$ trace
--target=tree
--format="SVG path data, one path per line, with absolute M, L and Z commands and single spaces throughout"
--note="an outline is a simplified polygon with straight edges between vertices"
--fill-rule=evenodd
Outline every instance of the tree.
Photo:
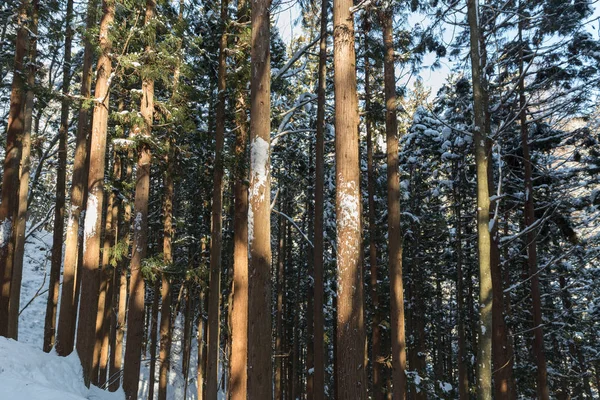
M 123 386 L 127 399 L 133 399 L 137 398 L 141 358 L 142 341 L 144 334 L 144 314 L 145 284 L 142 269 L 142 264 L 146 254 L 148 237 L 148 210 L 150 183 L 150 168 L 152 159 L 150 145 L 154 112 L 154 79 L 149 69 L 142 72 L 142 95 L 140 109 L 140 113 L 143 119 L 141 126 L 134 127 L 133 133 L 138 142 L 138 154 L 135 189 L 132 255 L 130 265 L 131 274 L 129 288 L 129 298 L 127 318 L 127 339 L 125 351 L 125 362 L 123 380 Z M 150 69 L 154 55 L 155 29 L 154 22 L 156 4 L 154 0 L 147 0 L 144 24 L 149 28 L 145 50 L 145 62 Z
M 7 337 L 16 337 L 9 329 L 11 322 L 15 317 L 10 314 L 11 283 L 13 278 L 14 248 L 13 234 L 15 227 L 15 219 L 18 212 L 19 167 L 21 156 L 21 144 L 24 127 L 24 108 L 26 97 L 24 60 L 28 49 L 29 33 L 27 22 L 31 12 L 31 5 L 30 0 L 22 0 L 19 10 L 18 24 L 15 51 L 14 69 L 6 135 L 6 147 L 2 180 L 2 198 L 0 204 L 0 226 L 2 231 L 0 237 L 0 322 L 0 335 Z
M 479 400 L 492 399 L 492 373 L 491 366 L 492 344 L 492 305 L 493 301 L 490 262 L 490 249 L 489 212 L 488 165 L 487 159 L 488 155 L 487 136 L 485 120 L 485 88 L 483 84 L 480 49 L 479 18 L 479 4 L 473 0 L 467 0 L 469 30 L 470 34 L 470 47 L 473 90 L 473 106 L 474 110 L 473 141 L 476 160 L 477 174 L 477 218 L 479 277 L 479 324 L 477 364 L 477 395 Z
M 11 287 L 9 313 L 9 337 L 18 338 L 18 320 L 20 304 L 21 284 L 23 272 L 23 264 L 26 228 L 28 205 L 28 197 L 31 162 L 31 138 L 33 123 L 34 93 L 38 68 L 36 64 L 37 56 L 37 40 L 39 13 L 39 1 L 34 0 L 31 6 L 31 22 L 29 27 L 30 35 L 29 39 L 27 67 L 27 91 L 24 112 L 24 128 L 21 143 L 21 158 L 19 176 L 18 203 L 13 234 L 14 248 L 13 273 Z
M 337 262 L 337 367 L 338 397 L 343 398 L 366 399 L 366 375 L 364 361 L 364 350 L 365 340 L 363 288 L 361 258 L 360 182 L 358 131 L 358 103 L 356 81 L 354 38 L 354 24 L 351 11 L 352 1 L 344 0 L 334 0 L 333 7 L 334 68 L 335 114 L 336 139 L 335 143 L 336 177 Z
M 218 97 L 216 109 L 215 152 L 212 205 L 212 224 L 210 258 L 210 279 L 208 311 L 209 319 L 207 345 L 207 377 L 206 396 L 208 400 L 216 400 L 218 388 L 219 343 L 220 335 L 220 283 L 221 279 L 222 223 L 223 177 L 223 149 L 225 125 L 225 97 L 226 83 L 227 17 L 228 4 L 227 0 L 221 0 L 221 37 L 219 45 L 218 86 L 217 84 Z
M 238 75 L 238 86 L 236 90 L 235 123 L 237 128 L 234 147 L 234 153 L 235 161 L 233 175 L 234 182 L 233 251 L 233 268 L 231 326 L 231 354 L 229 384 L 231 400 L 245 400 L 247 392 L 248 328 L 248 203 L 248 190 L 246 182 L 247 172 L 247 159 L 246 155 L 248 136 L 246 95 L 244 86 L 247 81 L 247 68 L 243 68 L 243 73 Z M 248 41 L 243 33 L 247 30 L 244 26 L 248 21 L 248 4 L 244 1 L 238 1 L 237 12 L 237 21 L 242 27 L 239 31 L 238 45 L 240 49 L 241 61 L 247 62 L 248 56 Z
M 59 276 L 62 264 L 62 259 L 65 201 L 68 126 L 70 102 L 67 96 L 70 88 L 71 68 L 71 59 L 73 31 L 72 27 L 73 13 L 73 0 L 68 0 L 65 21 L 66 28 L 65 30 L 62 92 L 63 96 L 61 107 L 61 124 L 59 130 L 59 162 L 57 174 L 56 197 L 56 205 L 55 210 L 51 269 L 54 279 L 51 278 L 48 295 L 47 310 L 46 312 L 44 350 L 48 352 L 54 347 L 56 326 L 56 316 L 57 312 Z
M 319 57 L 318 72 L 318 88 L 317 93 L 318 97 L 316 127 L 315 164 L 315 186 L 314 235 L 314 327 L 314 400 L 323 400 L 325 391 L 325 358 L 324 335 L 324 317 L 323 313 L 324 303 L 324 263 L 323 236 L 324 226 L 323 222 L 324 204 L 324 153 L 325 119 L 325 102 L 327 63 L 327 48 L 328 0 L 321 0 Z
M 385 78 L 387 166 L 388 200 L 388 235 L 389 245 L 391 317 L 392 353 L 392 374 L 394 398 L 399 399 L 406 399 L 406 353 L 404 321 L 404 302 L 402 274 L 402 237 L 400 215 L 400 195 L 398 143 L 398 127 L 396 111 L 397 105 L 396 94 L 393 37 L 393 14 L 390 6 L 382 14 L 382 20 L 385 49 L 384 70 Z
M 272 374 L 271 355 L 271 313 L 264 310 L 270 310 L 271 300 L 270 278 L 271 258 L 270 231 L 270 110 L 271 106 L 270 97 L 271 88 L 270 59 L 270 0 L 257 0 L 252 2 L 251 15 L 251 68 L 250 149 L 250 175 L 248 221 L 249 273 L 248 300 L 248 361 L 247 394 L 249 400 L 268 400 L 272 398 L 271 378 Z
M 59 355 L 66 356 L 72 352 L 75 339 L 77 308 L 76 303 L 77 281 L 82 279 L 76 275 L 79 255 L 83 253 L 83 249 L 79 247 L 79 229 L 84 196 L 87 190 L 87 166 L 86 162 L 87 156 L 89 124 L 89 111 L 87 106 L 80 104 L 78 116 L 76 143 L 73 167 L 73 172 L 70 195 L 71 205 L 68 216 L 63 267 L 63 280 L 56 343 L 56 350 Z M 87 34 L 84 38 L 84 50 L 80 96 L 84 99 L 89 99 L 91 95 L 93 46 Z M 89 33 L 96 23 L 97 0 L 89 0 L 87 10 L 86 29 Z
M 115 7 L 115 0 L 103 0 L 102 6 L 103 10 L 99 32 L 100 54 L 97 65 L 95 95 L 97 99 L 94 106 L 92 132 L 90 140 L 90 149 L 88 181 L 88 194 L 84 227 L 84 249 L 81 282 L 81 298 L 79 304 L 79 316 L 77 328 L 77 341 L 76 348 L 82 364 L 84 380 L 89 385 L 91 379 L 93 355 L 95 339 L 95 325 L 98 303 L 99 277 L 99 260 L 104 194 L 104 178 L 109 99 L 110 78 L 112 71 L 112 65 L 110 53 L 112 49 L 112 44 L 109 32 L 114 19 Z

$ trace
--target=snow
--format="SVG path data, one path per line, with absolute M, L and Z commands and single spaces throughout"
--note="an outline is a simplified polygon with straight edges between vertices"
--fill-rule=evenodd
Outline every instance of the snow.
M 11 229 L 11 218 L 7 218 L 0 222 L 0 247 L 3 247 L 7 245 L 9 241 L 10 237 Z
M 124 393 L 120 390 L 113 393 L 105 391 L 93 386 L 88 389 L 83 382 L 81 365 L 78 357 L 75 352 L 67 357 L 60 357 L 54 353 L 45 353 L 24 343 L 0 337 L 0 398 L 15 400 L 74 400 L 83 399 L 116 400 L 124 399 Z
M 450 383 L 444 382 L 439 382 L 439 386 L 441 390 L 445 393 L 449 393 L 452 391 L 453 387 Z
M 269 159 L 270 147 L 269 142 L 259 137 L 255 137 L 252 142 L 250 148 L 250 154 L 251 162 L 249 200 L 250 206 L 248 210 L 248 244 L 251 245 L 254 238 L 254 218 L 252 204 L 255 197 L 259 200 L 264 200 L 264 196 L 268 195 L 266 187 L 268 182 L 269 164 Z
M 84 238 L 84 253 L 87 241 L 90 237 L 94 236 L 96 232 L 96 227 L 98 216 L 98 201 L 97 196 L 93 193 L 89 193 L 87 201 L 84 228 L 85 237 Z

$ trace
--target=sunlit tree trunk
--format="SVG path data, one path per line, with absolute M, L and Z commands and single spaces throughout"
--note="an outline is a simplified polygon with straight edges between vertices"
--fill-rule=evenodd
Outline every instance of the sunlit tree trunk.
M 95 326 L 98 305 L 99 275 L 99 260 L 104 194 L 104 177 L 107 131 L 109 107 L 109 88 L 112 69 L 110 54 L 112 46 L 110 39 L 109 30 L 114 20 L 115 4 L 114 0 L 103 0 L 103 15 L 101 20 L 99 36 L 100 46 L 100 54 L 96 74 L 96 84 L 95 95 L 97 99 L 94 108 L 88 180 L 88 195 L 84 228 L 84 251 L 81 282 L 81 297 L 79 305 L 79 321 L 77 331 L 77 352 L 80 358 L 85 382 L 89 385 L 91 377 L 95 336 Z
M 249 272 L 250 277 L 248 292 L 248 361 L 247 394 L 248 400 L 272 400 L 271 327 L 271 272 L 270 219 L 270 85 L 270 0 L 256 0 L 251 3 L 251 70 L 250 157 L 250 174 L 248 222 Z
M 235 160 L 234 179 L 233 263 L 233 285 L 231 320 L 231 353 L 229 387 L 230 400 L 245 400 L 247 392 L 247 360 L 248 350 L 247 346 L 248 338 L 247 334 L 248 324 L 248 191 L 245 181 L 247 176 L 246 159 L 246 151 L 248 138 L 247 125 L 247 112 L 246 95 L 243 89 L 245 82 L 239 82 L 240 86 L 237 91 L 235 115 L 236 133 L 234 153 Z M 238 0 L 237 17 L 238 23 L 243 24 L 248 21 L 247 2 Z M 238 42 L 245 59 L 247 58 L 246 42 Z
M 85 193 L 87 189 L 87 174 L 86 161 L 88 152 L 89 114 L 87 107 L 80 106 L 79 110 L 71 190 L 70 194 L 71 206 L 68 215 L 65 244 L 65 249 L 63 267 L 63 283 L 61 291 L 61 298 L 57 332 L 56 349 L 58 354 L 65 356 L 72 352 L 74 344 L 77 309 L 76 293 L 77 289 L 77 280 L 81 278 L 76 276 L 79 254 L 83 253 L 79 247 L 79 229 L 81 213 Z M 91 94 L 92 72 L 92 63 L 94 48 L 86 35 L 84 39 L 84 50 L 81 87 L 81 98 L 89 98 Z M 96 26 L 96 16 L 97 0 L 88 0 L 86 30 L 89 31 Z
M 490 261 L 489 202 L 487 148 L 487 134 L 485 124 L 485 113 L 484 104 L 485 88 L 482 81 L 482 70 L 480 54 L 480 34 L 478 2 L 474 0 L 467 0 L 468 22 L 470 30 L 470 51 L 472 71 L 474 112 L 474 123 L 473 142 L 476 161 L 477 179 L 477 220 L 479 276 L 479 325 L 477 347 L 477 396 L 479 400 L 491 400 L 492 396 L 492 306 L 493 300 Z
M 335 97 L 335 126 L 336 130 L 335 149 L 336 173 L 337 262 L 337 367 L 338 395 L 340 399 L 366 399 L 366 389 L 367 385 L 364 361 L 365 332 L 361 250 L 360 181 L 358 129 L 358 105 L 356 75 L 356 64 L 353 16 L 350 9 L 353 5 L 352 0 L 334 0 L 333 5 L 334 33 L 334 75 Z
M 397 106 L 394 63 L 393 15 L 390 7 L 382 13 L 383 36 L 385 48 L 384 71 L 386 110 L 387 173 L 387 182 L 389 261 L 391 312 L 392 367 L 392 379 L 394 394 L 393 399 L 404 400 L 406 396 L 406 349 L 404 319 L 404 304 L 402 266 L 403 241 L 400 220 L 400 192 L 399 169 L 398 140 L 398 127 L 396 110 Z
M 6 147 L 3 167 L 1 200 L 0 209 L 0 336 L 15 337 L 9 334 L 10 316 L 9 308 L 13 271 L 14 243 L 12 239 L 13 231 L 18 210 L 19 171 L 21 156 L 21 144 L 24 128 L 24 106 L 26 101 L 25 70 L 24 60 L 28 49 L 29 39 L 28 21 L 31 4 L 30 0 L 22 0 L 18 16 L 13 79 L 12 84 L 6 136 Z
M 151 155 L 149 141 L 152 131 L 154 107 L 154 80 L 146 76 L 142 76 L 142 95 L 140 113 L 144 120 L 143 124 L 134 128 L 134 135 L 139 139 L 135 191 L 132 254 L 130 265 L 130 272 L 129 297 L 127 319 L 127 337 L 124 366 L 123 387 L 128 400 L 137 398 L 141 360 L 141 354 L 144 331 L 144 310 L 145 288 L 144 278 L 141 270 L 142 262 L 146 254 L 148 238 L 148 207 L 150 179 Z M 155 9 L 156 5 L 154 0 L 146 0 L 145 25 L 151 24 L 155 16 Z M 145 51 L 148 58 L 154 50 L 154 32 L 150 32 Z
M 18 324 L 20 303 L 21 285 L 23 274 L 23 268 L 28 204 L 29 182 L 31 163 L 30 157 L 31 149 L 31 141 L 34 101 L 34 90 L 37 70 L 36 66 L 39 0 L 33 0 L 31 7 L 31 15 L 29 49 L 29 56 L 27 68 L 27 90 L 24 113 L 24 129 L 21 144 L 20 178 L 19 183 L 17 212 L 13 234 L 14 249 L 13 273 L 11 287 L 9 313 L 9 336 L 18 339 Z M 52 307 L 51 314 L 52 318 L 51 342 L 54 342 L 57 294 L 60 267 L 60 263 L 57 271 L 51 271 L 49 284 L 56 296 L 52 297 Z M 57 196 L 56 210 L 60 205 L 60 200 Z M 64 193 L 63 195 L 63 210 L 64 208 Z M 60 174 L 60 164 L 58 173 Z
M 67 5 L 65 23 L 65 32 L 62 92 L 63 96 L 61 107 L 61 121 L 59 131 L 58 164 L 56 183 L 56 200 L 54 222 L 51 264 L 51 276 L 54 272 L 59 278 L 63 257 L 63 245 L 65 202 L 66 180 L 67 146 L 70 101 L 67 97 L 69 90 L 71 74 L 71 51 L 73 32 L 72 26 L 73 12 L 73 0 L 68 0 Z M 54 345 L 57 308 L 59 279 L 54 280 L 54 285 L 51 278 L 48 295 L 45 326 L 44 350 L 49 351 Z

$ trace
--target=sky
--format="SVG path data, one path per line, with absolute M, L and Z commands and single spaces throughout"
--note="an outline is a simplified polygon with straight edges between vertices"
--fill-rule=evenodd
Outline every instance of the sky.
M 288 45 L 294 37 L 298 36 L 301 32 L 301 26 L 294 26 L 294 22 L 300 15 L 300 9 L 296 0 L 283 0 L 282 5 L 272 13 L 275 23 L 284 42 Z M 446 58 L 440 59 L 441 67 L 435 70 L 429 68 L 435 60 L 435 54 L 429 54 L 424 57 L 423 66 L 419 75 L 426 86 L 431 89 L 430 97 L 433 97 L 446 80 L 453 67 L 453 62 Z M 600 36 L 600 5 L 598 0 L 593 0 L 594 13 L 591 19 L 596 21 L 592 23 L 588 26 L 588 31 L 594 35 L 597 40 Z M 417 23 L 427 24 L 424 15 L 414 14 L 409 17 L 409 24 L 413 25 Z M 448 44 L 452 42 L 454 35 L 458 33 L 454 28 L 450 27 L 445 30 L 444 41 Z M 400 86 L 408 84 L 409 88 L 413 83 L 416 78 L 414 75 L 408 83 L 406 80 L 397 82 Z M 397 70 L 397 77 L 401 72 Z

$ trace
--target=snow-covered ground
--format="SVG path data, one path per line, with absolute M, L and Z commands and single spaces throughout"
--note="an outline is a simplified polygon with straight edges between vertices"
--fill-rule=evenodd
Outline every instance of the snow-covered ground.
M 105 392 L 95 387 L 86 393 L 81 378 L 81 370 L 78 358 L 74 355 L 64 358 L 42 353 L 44 322 L 46 309 L 48 281 L 52 243 L 52 232 L 38 230 L 29 236 L 26 242 L 20 305 L 21 313 L 19 319 L 19 342 L 3 340 L 0 346 L 0 399 L 18 400 L 22 399 L 33 400 L 76 399 L 86 398 L 97 399 L 122 399 L 123 395 L 106 394 L 110 397 L 102 397 Z M 197 343 L 195 330 L 192 338 L 187 392 L 184 399 L 184 381 L 182 367 L 183 351 L 181 347 L 183 332 L 183 319 L 180 314 L 176 320 L 172 339 L 171 368 L 168 379 L 169 384 L 167 394 L 169 400 L 185 400 L 197 398 L 197 381 L 196 377 L 197 353 Z M 148 398 L 149 380 L 149 364 L 150 354 L 142 355 L 142 360 L 138 398 Z M 159 366 L 156 369 L 155 398 L 157 395 Z M 220 391 L 219 398 L 225 399 L 224 393 Z M 12 392 L 22 388 L 32 390 Z M 31 374 L 27 371 L 38 371 Z M 18 360 L 13 358 L 19 354 Z
M 27 344 L 0 337 L 0 399 L 21 400 L 73 400 L 86 399 L 109 400 L 121 400 L 125 398 L 122 390 L 112 393 L 92 386 L 88 389 L 84 384 L 80 362 L 75 353 L 67 357 L 60 357 L 54 353 L 45 353 Z
M 26 241 L 23 277 L 21 292 L 19 326 L 19 342 L 0 337 L 0 399 L 21 400 L 63 400 L 80 399 L 121 400 L 125 398 L 122 391 L 111 393 L 93 386 L 88 389 L 84 384 L 80 362 L 75 352 L 68 357 L 59 357 L 54 352 L 47 354 L 42 351 L 45 311 L 47 299 L 48 279 L 52 241 L 52 233 L 43 230 L 39 230 L 30 235 Z

